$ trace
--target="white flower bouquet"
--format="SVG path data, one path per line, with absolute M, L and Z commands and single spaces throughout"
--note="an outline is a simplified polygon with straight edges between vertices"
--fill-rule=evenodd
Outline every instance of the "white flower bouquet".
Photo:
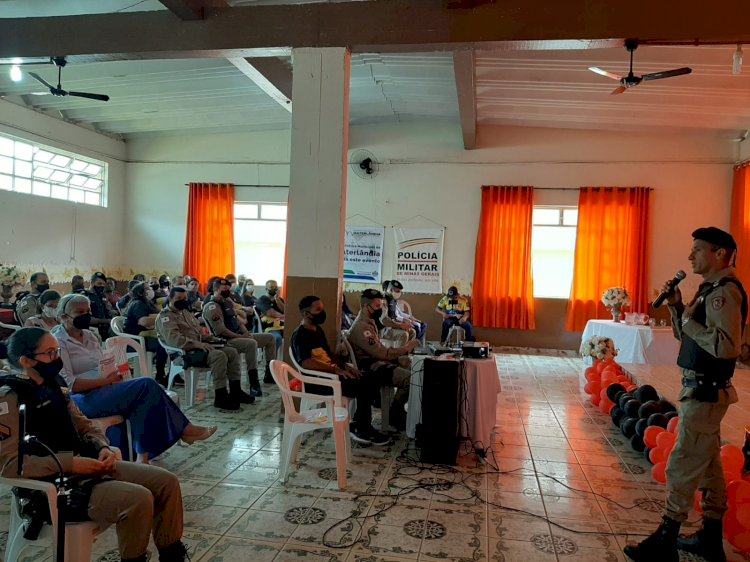
M 18 286 L 22 286 L 26 284 L 26 275 L 13 265 L 0 265 L 0 285 L 4 286 L 8 286 L 12 288 Z
M 610 338 L 602 336 L 593 336 L 582 343 L 579 351 L 582 357 L 591 357 L 595 360 L 604 361 L 614 358 L 617 354 L 617 350 L 615 349 L 613 340 Z
M 624 306 L 630 306 L 632 302 L 630 296 L 624 287 L 611 287 L 604 292 L 601 299 L 604 306 L 610 309 L 615 308 L 621 308 Z

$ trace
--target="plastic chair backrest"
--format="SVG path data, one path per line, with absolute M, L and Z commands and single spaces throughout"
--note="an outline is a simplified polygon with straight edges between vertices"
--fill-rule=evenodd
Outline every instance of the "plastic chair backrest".
M 8 324 L 1 322 L 0 323 L 0 328 L 4 328 L 9 330 L 16 331 L 20 330 L 23 326 L 12 324 Z
M 148 364 L 146 357 L 146 352 L 139 342 L 130 338 L 120 336 L 116 336 L 107 339 L 104 343 L 104 348 L 114 350 L 120 361 L 124 360 L 127 365 L 127 352 L 128 348 L 133 349 L 137 355 L 139 363 L 139 372 L 141 375 L 149 373 Z
M 253 308 L 254 318 L 253 329 L 253 333 L 263 333 L 262 323 L 261 318 L 257 311 L 257 310 L 254 306 Z
M 125 316 L 117 316 L 111 319 L 110 325 L 113 331 L 117 336 L 123 335 L 124 331 L 124 326 Z
M 353 367 L 358 368 L 356 357 L 353 349 L 351 344 L 348 339 L 348 332 L 344 331 L 340 331 L 339 336 L 340 340 L 347 350 L 348 360 L 352 365 Z
M 293 400 L 294 394 L 300 394 L 292 391 L 290 387 L 290 374 L 294 378 L 300 378 L 293 376 L 297 374 L 290 366 L 282 361 L 276 360 L 272 360 L 270 366 L 271 373 L 281 392 L 282 401 L 284 405 L 285 418 L 291 421 L 299 421 L 300 416 L 299 411 L 295 405 Z
M 412 310 L 410 304 L 406 301 L 400 298 L 397 302 L 397 306 L 405 313 L 409 315 L 413 314 L 412 313 Z

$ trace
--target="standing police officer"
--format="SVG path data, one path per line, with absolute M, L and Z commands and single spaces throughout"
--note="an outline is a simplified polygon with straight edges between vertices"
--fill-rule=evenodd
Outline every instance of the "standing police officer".
M 673 331 L 681 343 L 677 362 L 682 372 L 682 389 L 678 397 L 680 404 L 680 422 L 677 440 L 667 465 L 667 496 L 663 522 L 651 536 L 639 544 L 626 546 L 624 552 L 634 561 L 678 562 L 678 548 L 698 555 L 710 562 L 726 562 L 723 546 L 722 519 L 727 509 L 726 485 L 720 457 L 720 424 L 730 404 L 737 402 L 737 394 L 731 381 L 742 341 L 742 331 L 747 315 L 747 296 L 732 267 L 737 248 L 731 234 L 714 227 L 699 229 L 692 233 L 694 240 L 689 259 L 694 273 L 702 276 L 704 280 L 691 302 L 685 306 L 679 289 L 667 283 L 663 289 L 669 293 L 667 300 L 672 318 Z M 679 528 L 692 506 L 696 488 L 702 491 L 703 526 L 697 533 L 678 539 Z

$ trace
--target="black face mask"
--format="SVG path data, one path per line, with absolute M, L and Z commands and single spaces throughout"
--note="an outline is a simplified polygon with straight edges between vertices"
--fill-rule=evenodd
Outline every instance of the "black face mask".
M 53 381 L 60 372 L 63 367 L 63 360 L 59 357 L 49 363 L 37 362 L 33 368 L 46 382 Z
M 91 320 L 92 316 L 89 312 L 78 316 L 73 319 L 73 326 L 76 328 L 81 330 L 89 328 L 91 324 Z
M 157 283 L 155 283 L 150 285 L 153 290 L 155 291 L 159 289 L 159 284 Z
M 163 282 L 160 284 L 162 288 L 164 288 L 168 289 L 171 287 L 171 283 L 169 282 Z
M 327 317 L 326 312 L 325 310 L 322 311 L 316 314 L 310 314 L 310 316 L 312 323 L 316 325 L 323 325 Z
M 95 293 L 100 296 L 104 294 L 105 290 L 105 287 L 101 286 L 97 286 L 93 288 Z
M 230 297 L 231 293 L 231 291 L 229 290 L 221 290 L 220 293 L 221 297 L 225 298 L 225 299 Z
M 268 289 L 267 292 L 269 296 L 275 296 L 277 294 L 277 290 L 272 289 Z
M 173 306 L 178 310 L 184 310 L 188 308 L 189 307 L 189 303 L 187 300 L 183 299 L 184 300 L 178 300 L 173 302 Z
M 38 284 L 36 289 L 38 293 L 41 293 L 47 290 L 49 290 L 50 286 L 49 284 L 40 285 L 42 284 L 39 285 Z
M 380 309 L 373 309 L 371 312 L 371 318 L 375 320 L 377 320 L 381 317 L 382 313 L 382 308 L 378 308 Z

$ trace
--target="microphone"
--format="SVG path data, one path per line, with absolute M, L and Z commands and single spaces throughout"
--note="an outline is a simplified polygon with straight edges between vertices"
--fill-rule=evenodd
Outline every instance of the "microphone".
M 655 309 L 660 307 L 678 284 L 686 277 L 686 273 L 680 269 L 676 273 L 674 278 L 668 283 L 670 287 L 668 291 L 664 291 L 653 301 L 652 305 Z

